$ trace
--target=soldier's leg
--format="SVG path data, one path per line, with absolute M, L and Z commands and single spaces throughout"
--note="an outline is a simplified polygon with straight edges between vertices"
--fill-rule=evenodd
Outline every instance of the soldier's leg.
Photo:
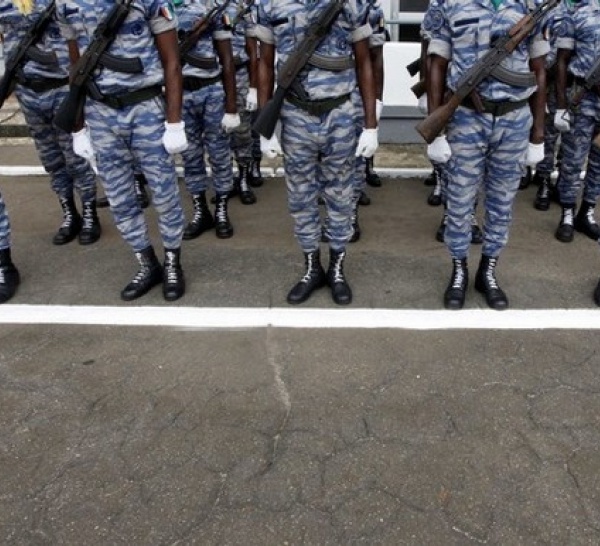
M 597 223 L 595 217 L 595 208 L 600 191 L 600 150 L 595 145 L 591 146 L 587 161 L 586 174 L 583 185 L 584 186 L 583 195 L 580 207 L 574 221 L 574 226 L 575 230 L 584 234 L 594 240 L 598 240 L 600 233 L 600 228 Z
M 554 126 L 554 116 L 556 109 L 556 101 L 553 87 L 548 94 L 547 107 L 548 111 L 545 117 L 544 138 L 544 158 L 541 162 L 537 164 L 532 182 L 539 186 L 536 195 L 534 202 L 534 208 L 541 211 L 545 211 L 549 209 L 551 197 L 552 185 L 551 176 L 555 166 L 555 159 L 557 144 L 560 133 Z
M 9 219 L 4 200 L 0 192 L 0 304 L 6 302 L 12 298 L 15 294 L 20 281 L 20 275 L 11 258 L 11 232 Z
M 209 179 L 206 169 L 204 154 L 204 137 L 205 123 L 204 112 L 209 94 L 209 87 L 196 91 L 184 91 L 182 115 L 186 126 L 186 133 L 189 147 L 181 154 L 183 161 L 185 186 L 192 199 L 193 207 L 192 218 L 183 231 L 183 239 L 188 240 L 197 238 L 204 232 L 214 227 L 214 219 L 208 207 L 206 195 L 209 185 Z
M 313 291 L 326 285 L 326 278 L 320 259 L 319 241 L 321 236 L 321 225 L 318 202 L 319 188 L 317 169 L 319 158 L 319 145 L 318 138 L 320 126 L 319 119 L 288 103 L 284 103 L 281 113 L 282 130 L 281 135 L 281 143 L 284 156 L 284 167 L 287 191 L 288 207 L 294 222 L 294 234 L 304 254 L 305 272 L 302 278 L 292 288 L 287 296 L 288 303 L 298 304 L 308 299 Z

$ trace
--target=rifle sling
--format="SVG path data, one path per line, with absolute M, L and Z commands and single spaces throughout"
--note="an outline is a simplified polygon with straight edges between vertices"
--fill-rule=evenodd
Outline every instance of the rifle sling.
M 191 76 L 183 76 L 183 89 L 186 91 L 196 91 L 208 86 L 212 85 L 221 81 L 221 75 L 216 76 L 207 78 L 203 78 Z
M 152 99 L 161 95 L 162 93 L 162 85 L 158 84 L 153 86 L 148 87 L 123 93 L 108 95 L 103 95 L 99 97 L 89 95 L 92 99 L 101 102 L 114 109 L 121 109 L 130 106 Z

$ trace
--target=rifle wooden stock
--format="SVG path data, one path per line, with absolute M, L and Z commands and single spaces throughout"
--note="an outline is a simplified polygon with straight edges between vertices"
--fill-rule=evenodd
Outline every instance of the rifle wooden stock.
M 254 130 L 265 138 L 270 139 L 273 135 L 279 117 L 286 91 L 284 88 L 278 86 L 273 96 L 260 111 L 253 125 Z
M 60 105 L 58 110 L 54 118 L 54 124 L 63 131 L 72 132 L 80 120 L 82 115 L 86 97 L 86 94 L 83 88 L 79 86 L 71 85 L 67 96 Z
M 457 95 L 452 95 L 446 103 L 437 108 L 430 114 L 416 125 L 415 128 L 428 144 L 430 143 L 442 132 L 448 121 L 460 104 L 461 100 Z
M 412 86 L 411 85 L 411 90 L 417 98 L 420 98 L 426 91 L 426 84 L 424 79 L 419 81 Z

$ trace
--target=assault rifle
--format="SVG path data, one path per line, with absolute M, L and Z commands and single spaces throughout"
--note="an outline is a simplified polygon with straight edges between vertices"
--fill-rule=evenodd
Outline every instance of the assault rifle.
M 421 69 L 421 58 L 419 57 L 407 65 L 406 68 L 409 73 L 411 77 L 413 77 L 419 73 Z
M 279 71 L 277 79 L 277 87 L 273 96 L 262 108 L 253 126 L 254 130 L 266 138 L 272 138 L 285 96 L 296 78 L 306 65 L 320 43 L 329 31 L 333 23 L 344 8 L 346 0 L 333 0 L 308 28 L 304 39 L 298 47 L 296 52 L 290 55 Z
M 71 132 L 76 125 L 82 114 L 85 102 L 87 84 L 92 73 L 101 62 L 101 58 L 113 42 L 119 29 L 129 13 L 132 0 L 127 0 L 122 3 L 117 1 L 106 16 L 98 25 L 94 32 L 91 43 L 75 64 L 71 72 L 71 79 L 69 92 L 61 104 L 54 119 L 54 123 L 60 128 L 67 132 Z
M 214 7 L 210 9 L 206 15 L 198 20 L 192 29 L 187 32 L 181 32 L 179 38 L 179 45 L 180 57 L 184 62 L 186 56 L 196 44 L 202 35 L 212 24 L 217 18 L 223 14 L 225 10 L 231 2 L 231 0 L 225 0 L 220 3 L 216 3 Z
M 440 133 L 463 100 L 473 94 L 473 101 L 475 105 L 481 102 L 474 92 L 479 84 L 493 73 L 503 60 L 508 57 L 546 15 L 552 9 L 558 4 L 560 0 L 546 0 L 530 13 L 521 18 L 510 30 L 507 34 L 498 39 L 492 48 L 462 76 L 458 83 L 456 91 L 450 96 L 447 102 L 440 106 L 414 127 L 421 134 L 427 143 L 431 143 Z
M 52 19 L 55 11 L 55 1 L 52 0 L 45 10 L 41 14 L 30 28 L 7 60 L 5 66 L 5 72 L 0 81 L 0 108 L 13 90 L 16 82 L 16 75 L 17 71 L 25 61 L 29 60 L 29 50 L 33 46 L 40 40 L 49 23 Z
M 586 91 L 592 91 L 600 85 L 600 56 L 593 63 L 591 67 L 588 70 L 583 78 L 583 84 L 581 85 L 576 84 L 574 91 L 569 100 L 569 108 L 574 109 L 577 107 Z

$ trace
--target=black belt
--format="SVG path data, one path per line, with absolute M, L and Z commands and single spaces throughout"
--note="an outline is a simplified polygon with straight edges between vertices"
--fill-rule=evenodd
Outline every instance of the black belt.
M 109 95 L 104 95 L 100 98 L 98 100 L 112 108 L 119 109 L 146 101 L 156 97 L 162 94 L 162 85 L 155 85 L 152 86 L 125 93 Z
M 509 101 L 498 102 L 494 101 L 490 101 L 482 98 L 481 103 L 484 113 L 491 114 L 496 117 L 502 116 L 528 105 L 529 100 L 525 99 L 518 101 L 509 102 Z M 466 97 L 461 103 L 461 105 L 472 110 L 478 110 L 470 97 Z
M 39 93 L 58 88 L 65 86 L 69 83 L 68 76 L 63 78 L 43 78 L 37 79 L 19 78 L 18 81 L 19 84 L 37 93 Z
M 335 108 L 343 104 L 350 99 L 350 93 L 336 97 L 317 100 L 303 100 L 292 94 L 287 95 L 286 98 L 290 103 L 304 110 L 311 115 L 318 116 L 328 113 Z
M 187 91 L 195 91 L 216 83 L 221 80 L 221 76 L 219 75 L 213 77 L 207 78 L 203 78 L 191 76 L 183 76 L 183 89 Z

